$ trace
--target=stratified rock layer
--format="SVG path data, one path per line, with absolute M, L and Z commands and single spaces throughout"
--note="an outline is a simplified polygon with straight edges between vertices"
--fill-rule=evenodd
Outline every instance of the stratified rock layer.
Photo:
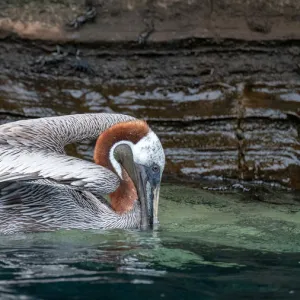
M 268 1 L 216 0 L 201 1 L 191 0 L 92 0 L 86 1 L 58 0 L 12 0 L 0 2 L 0 66 L 1 70 L 0 87 L 0 107 L 2 114 L 2 122 L 29 117 L 40 117 L 73 113 L 110 111 L 130 114 L 148 121 L 161 138 L 166 150 L 167 160 L 166 174 L 177 175 L 183 178 L 225 178 L 263 182 L 273 182 L 300 190 L 300 139 L 299 135 L 300 99 L 300 43 L 300 3 L 296 0 L 287 1 L 277 0 Z M 87 14 L 89 5 L 97 12 L 96 18 L 81 25 L 77 21 Z M 91 146 L 83 144 L 77 147 L 76 154 L 91 159 Z
M 39 79 L 38 83 L 30 79 L 22 79 L 18 81 L 2 77 L 0 90 L 2 113 L 22 117 L 41 117 L 77 113 L 100 112 L 119 112 L 146 119 L 161 138 L 167 157 L 166 173 L 186 177 L 219 177 L 246 180 L 253 180 L 279 183 L 287 187 L 300 188 L 299 176 L 300 168 L 299 107 L 300 95 L 298 91 L 299 86 L 280 83 L 265 84 L 259 83 L 248 85 L 243 84 L 229 85 L 219 84 L 203 87 L 181 89 L 161 87 L 151 88 L 126 88 L 118 86 L 99 86 L 79 81 L 53 81 Z M 77 146 L 77 155 L 92 159 L 92 144 Z M 6 117 L 3 122 L 10 120 Z M 274 105 L 269 105 L 270 100 Z

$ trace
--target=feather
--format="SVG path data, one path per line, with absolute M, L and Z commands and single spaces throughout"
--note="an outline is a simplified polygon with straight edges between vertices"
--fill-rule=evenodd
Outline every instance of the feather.
M 18 232 L 46 231 L 57 229 L 82 229 L 117 228 L 116 224 L 120 224 L 119 228 L 134 228 L 138 227 L 139 221 L 138 207 L 127 215 L 119 215 L 113 211 L 105 199 L 96 197 L 90 193 L 85 191 L 72 190 L 67 186 L 47 180 L 43 180 L 5 182 L 0 183 L 0 232 L 6 234 Z

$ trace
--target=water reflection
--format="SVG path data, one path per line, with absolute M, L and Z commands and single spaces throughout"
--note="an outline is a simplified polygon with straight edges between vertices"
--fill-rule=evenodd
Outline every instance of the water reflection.
M 298 282 L 300 274 L 298 266 L 300 257 L 296 255 L 283 255 L 230 248 L 221 248 L 212 244 L 204 244 L 191 239 L 181 240 L 178 234 L 166 236 L 161 232 L 147 233 L 128 231 L 94 232 L 75 232 L 70 231 L 7 237 L 2 238 L 0 249 L 0 293 L 4 298 L 17 299 L 24 295 L 23 299 L 51 299 L 57 297 L 58 293 L 62 297 L 86 299 L 94 299 L 104 295 L 109 298 L 117 298 L 126 299 L 130 296 L 136 298 L 140 297 L 151 298 L 192 299 L 221 299 L 235 295 L 250 295 L 254 297 L 260 295 L 271 296 L 275 291 L 278 298 L 284 299 L 292 293 L 296 295 L 300 292 Z

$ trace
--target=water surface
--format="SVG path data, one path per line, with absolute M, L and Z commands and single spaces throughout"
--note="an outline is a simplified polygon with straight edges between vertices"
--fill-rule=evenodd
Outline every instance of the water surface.
M 7 236 L 1 237 L 0 248 L 0 289 L 1 299 L 58 299 L 107 299 L 265 299 L 299 299 L 300 261 L 300 246 L 299 237 L 300 227 L 299 214 L 292 212 L 291 206 L 280 206 L 266 203 L 254 205 L 239 195 L 223 195 L 176 185 L 164 185 L 162 189 L 160 218 L 161 222 L 159 230 L 154 232 L 144 232 L 133 230 L 89 231 L 61 231 L 57 232 Z

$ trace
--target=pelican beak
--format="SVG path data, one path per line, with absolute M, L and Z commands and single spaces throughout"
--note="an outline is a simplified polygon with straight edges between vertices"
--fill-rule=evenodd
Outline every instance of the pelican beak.
M 160 172 L 153 173 L 152 167 L 145 166 L 134 162 L 132 152 L 128 145 L 120 145 L 116 147 L 114 156 L 121 164 L 123 166 L 134 183 L 136 188 L 141 207 L 141 229 L 145 230 L 151 228 L 156 228 L 158 224 L 158 210 L 159 196 L 161 176 Z
M 138 196 L 140 201 L 141 209 L 141 229 L 145 230 L 149 228 L 153 228 L 153 229 L 157 228 L 158 224 L 158 209 L 160 186 L 160 174 L 153 174 L 151 171 L 151 167 L 143 166 L 145 165 L 135 164 L 137 179 L 136 185 Z

